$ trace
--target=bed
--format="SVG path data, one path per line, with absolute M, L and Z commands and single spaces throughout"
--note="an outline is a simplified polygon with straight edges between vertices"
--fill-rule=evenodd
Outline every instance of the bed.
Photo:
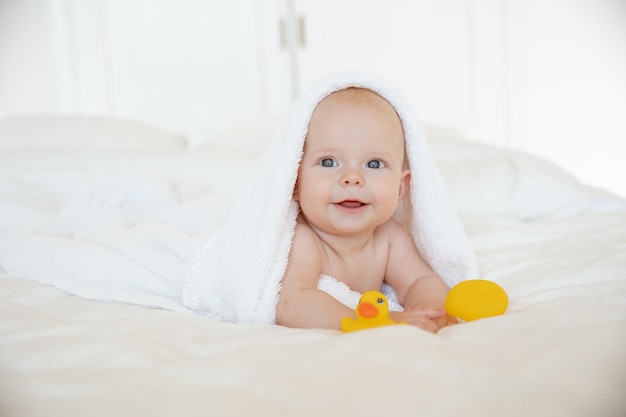
M 507 291 L 510 305 L 505 315 L 447 327 L 435 335 L 405 326 L 393 326 L 354 333 L 226 323 L 193 314 L 126 304 L 91 301 L 0 269 L 0 414 L 4 416 L 91 415 L 135 416 L 180 415 L 191 416 L 288 415 L 563 416 L 624 416 L 626 405 L 626 202 L 614 195 L 584 185 L 546 160 L 465 139 L 454 131 L 433 127 L 426 129 L 431 149 L 478 257 L 482 278 L 494 281 Z M 186 224 L 187 233 L 198 233 L 221 222 L 262 152 L 273 129 L 252 125 L 191 143 L 186 137 L 138 122 L 108 117 L 44 115 L 16 115 L 0 120 L 0 232 L 55 235 L 72 233 L 67 227 L 134 227 L 149 218 L 169 222 L 173 206 L 194 210 L 194 203 L 207 197 L 221 202 L 204 225 Z M 95 208 L 106 207 L 110 217 L 96 220 L 83 210 L 86 200 Z M 116 191 L 94 202 L 93 185 Z M 127 190 L 146 190 L 138 195 Z

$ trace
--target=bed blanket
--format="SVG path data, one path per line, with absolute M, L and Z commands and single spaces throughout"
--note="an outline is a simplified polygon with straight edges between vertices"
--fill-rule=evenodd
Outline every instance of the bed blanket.
M 383 80 L 369 74 L 350 72 L 332 76 L 319 82 L 300 98 L 283 128 L 265 153 L 247 187 L 232 205 L 213 194 L 192 204 L 181 204 L 170 190 L 153 183 L 149 186 L 139 181 L 122 192 L 108 185 L 65 209 L 64 235 L 0 233 L 0 264 L 11 276 L 38 280 L 90 299 L 125 302 L 180 311 L 191 311 L 220 320 L 239 323 L 274 324 L 281 280 L 286 268 L 292 237 L 299 208 L 292 196 L 309 121 L 316 106 L 323 98 L 335 91 L 350 87 L 368 88 L 386 99 L 395 109 L 403 123 L 407 156 L 412 174 L 410 190 L 396 216 L 410 231 L 421 254 L 448 285 L 478 276 L 477 261 L 462 225 L 452 207 L 443 182 L 432 158 L 421 127 L 409 103 Z M 167 212 L 168 222 L 162 222 L 163 213 L 135 225 L 132 218 L 137 198 Z M 94 213 L 94 205 L 104 210 L 83 225 L 80 220 Z M 201 233 L 190 233 L 189 224 L 196 224 Z M 229 207 L 228 216 L 221 222 L 224 207 Z

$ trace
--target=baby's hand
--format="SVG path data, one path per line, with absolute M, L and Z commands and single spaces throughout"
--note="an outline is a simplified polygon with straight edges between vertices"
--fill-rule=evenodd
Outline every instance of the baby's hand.
M 442 327 L 448 325 L 448 319 L 449 317 L 444 309 L 428 308 L 416 308 L 414 309 L 408 309 L 402 312 L 390 312 L 389 314 L 390 318 L 397 322 L 401 322 L 418 327 L 429 332 L 435 333 Z
M 458 324 L 459 322 L 457 318 L 449 315 L 450 314 L 446 314 L 443 316 L 439 317 L 435 320 L 440 329 L 447 326 Z

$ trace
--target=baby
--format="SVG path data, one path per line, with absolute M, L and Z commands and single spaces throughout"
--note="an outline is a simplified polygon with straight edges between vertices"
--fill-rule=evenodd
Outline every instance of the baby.
M 390 284 L 406 311 L 390 313 L 392 318 L 434 333 L 444 326 L 456 323 L 456 319 L 446 314 L 444 304 L 449 288 L 420 255 L 410 235 L 392 216 L 409 186 L 411 173 L 406 167 L 403 125 L 393 107 L 384 99 L 367 89 L 350 88 L 334 92 L 322 100 L 316 108 L 310 121 L 293 197 L 301 207 L 295 230 L 287 268 L 282 283 L 276 318 L 278 324 L 295 327 L 340 329 L 341 318 L 348 316 L 355 317 L 354 311 L 317 287 L 321 275 L 331 276 L 355 291 L 380 290 L 383 283 Z

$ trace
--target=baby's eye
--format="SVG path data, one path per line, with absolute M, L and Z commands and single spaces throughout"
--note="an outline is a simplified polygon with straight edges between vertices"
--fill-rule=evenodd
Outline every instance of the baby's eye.
M 337 162 L 334 159 L 330 158 L 325 158 L 320 161 L 320 165 L 324 167 L 335 167 L 337 166 Z
M 384 163 L 382 161 L 375 159 L 374 159 L 367 162 L 367 167 L 373 169 L 379 169 L 384 167 Z

